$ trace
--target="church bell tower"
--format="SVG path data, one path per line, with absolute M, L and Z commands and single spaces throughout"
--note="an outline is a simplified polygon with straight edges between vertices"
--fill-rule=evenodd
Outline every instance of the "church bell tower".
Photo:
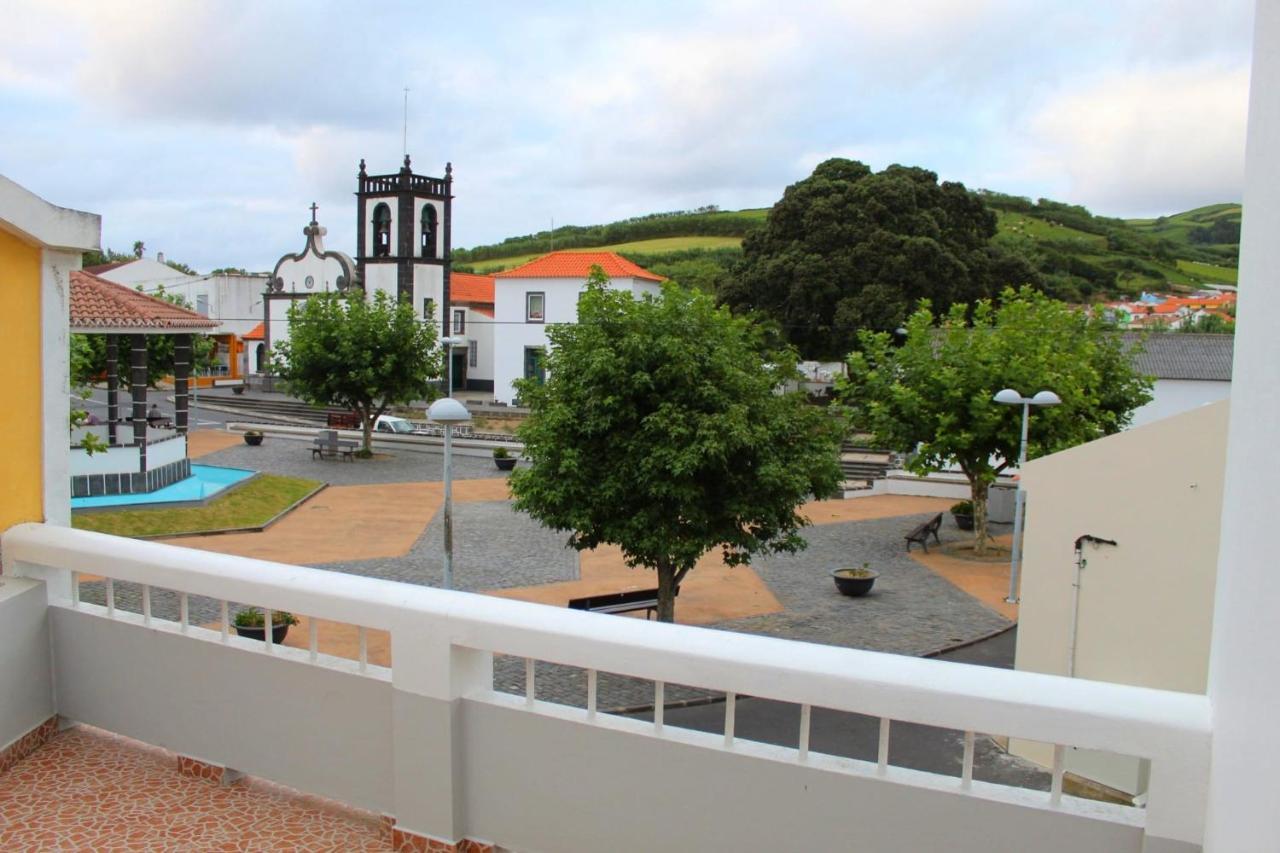
M 369 175 L 363 158 L 359 165 L 357 199 L 357 266 L 367 294 L 380 290 L 400 300 L 411 302 L 420 316 L 434 316 L 444 336 L 449 335 L 452 175 L 452 164 L 446 164 L 444 178 L 413 174 L 410 157 L 406 154 L 402 168 L 394 174 Z

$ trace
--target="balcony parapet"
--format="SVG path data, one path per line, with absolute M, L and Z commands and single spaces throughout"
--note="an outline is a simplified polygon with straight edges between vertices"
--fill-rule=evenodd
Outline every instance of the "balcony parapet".
M 155 630 L 180 643 L 220 644 L 273 656 L 273 666 L 318 667 L 393 688 L 392 743 L 384 770 L 396 780 L 384 802 L 348 802 L 389 812 L 434 838 L 493 837 L 468 824 L 465 792 L 422 777 L 421 762 L 467 763 L 455 723 L 429 716 L 438 747 L 453 743 L 445 756 L 399 758 L 424 737 L 404 733 L 398 718 L 408 708 L 473 708 L 475 714 L 530 715 L 555 724 L 683 745 L 701 754 L 720 753 L 808 769 L 819 787 L 834 769 L 864 780 L 959 796 L 1065 818 L 1139 829 L 1145 850 L 1193 850 L 1201 843 L 1210 752 L 1210 713 L 1206 697 L 1045 675 L 988 668 L 550 608 L 518 601 L 424 587 L 27 523 L 8 530 L 2 541 L 6 572 L 50 579 L 66 572 L 108 577 L 106 607 L 79 602 L 76 582 L 50 586 L 57 655 L 93 655 L 85 645 L 57 641 L 89 636 L 112 641 L 95 626 L 104 621 L 129 630 Z M 313 635 L 309 653 L 228 636 L 224 605 L 220 632 L 186 624 L 187 595 L 250 604 L 358 626 L 390 632 L 391 671 L 360 661 L 357 667 L 317 654 Z M 1087 802 L 1062 793 L 1062 755 L 1070 746 L 1134 756 L 1150 761 L 1151 781 L 1145 810 Z M 972 735 L 975 731 L 1055 744 L 1059 758 L 1048 795 L 982 783 L 972 779 Z M 965 765 L 959 778 L 909 771 L 887 762 L 893 722 L 917 723 L 966 732 Z M 881 742 L 878 762 L 838 760 L 808 750 L 809 710 L 816 707 L 879 717 Z M 798 751 L 755 744 L 733 734 L 733 706 L 738 695 L 797 703 L 803 713 Z M 712 737 L 663 724 L 661 696 L 668 683 L 727 693 L 725 735 Z M 594 688 L 601 671 L 654 681 L 657 709 L 651 724 L 595 712 Z M 533 666 L 538 660 L 585 669 L 590 692 L 585 711 L 537 700 Z M 109 591 L 120 582 L 180 592 L 185 606 L 177 624 L 115 609 Z M 526 697 L 515 697 L 492 690 L 492 655 L 514 655 L 527 661 Z M 94 713 L 88 692 L 68 684 L 67 695 L 84 697 L 80 713 Z M 431 804 L 415 800 L 408 790 L 426 785 L 433 791 Z M 272 778 L 269 763 L 236 768 Z M 338 692 L 380 689 L 344 681 Z M 974 850 L 1000 846 L 989 838 L 974 843 Z M 341 798 L 345 791 L 328 788 L 316 792 Z M 276 780 L 296 785 L 303 774 Z M 146 740 L 145 732 L 125 731 L 130 736 Z M 164 654 L 185 655 L 183 645 Z

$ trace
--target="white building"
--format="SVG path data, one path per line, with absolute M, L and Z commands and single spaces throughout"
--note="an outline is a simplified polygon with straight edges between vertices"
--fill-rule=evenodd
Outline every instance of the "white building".
M 1135 357 L 1135 366 L 1139 372 L 1154 377 L 1153 399 L 1134 413 L 1132 426 L 1137 427 L 1227 398 L 1231 389 L 1234 336 L 1229 334 L 1170 333 L 1146 334 L 1142 352 Z M 1143 336 L 1125 335 L 1132 342 Z
M 513 383 L 519 378 L 546 377 L 542 363 L 548 343 L 546 328 L 548 324 L 576 322 L 578 301 L 592 266 L 600 266 L 609 277 L 611 288 L 628 291 L 638 298 L 644 294 L 658 295 L 663 277 L 650 272 L 614 253 L 561 251 L 548 254 L 514 269 L 495 275 L 494 311 L 497 331 L 494 340 L 494 397 L 500 402 L 512 403 L 516 395 Z
M 494 373 L 495 309 L 494 300 L 495 281 L 493 276 L 454 272 L 451 276 L 449 335 L 455 339 L 463 339 L 466 343 L 454 347 L 452 373 L 454 390 L 483 391 L 494 391 Z

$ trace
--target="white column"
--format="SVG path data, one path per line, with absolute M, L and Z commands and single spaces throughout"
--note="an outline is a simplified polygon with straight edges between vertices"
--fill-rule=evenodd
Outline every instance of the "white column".
M 1222 853 L 1274 850 L 1280 835 L 1280 811 L 1275 808 L 1275 768 L 1280 765 L 1280 734 L 1273 723 L 1280 703 L 1280 647 L 1275 636 L 1276 607 L 1280 604 L 1280 569 L 1277 565 L 1275 528 L 1280 515 L 1280 381 L 1276 381 L 1280 362 L 1280 291 L 1276 279 L 1280 271 L 1280 119 L 1280 2 L 1260 0 L 1256 9 L 1240 271 L 1240 293 L 1209 682 L 1214 727 L 1205 852 Z

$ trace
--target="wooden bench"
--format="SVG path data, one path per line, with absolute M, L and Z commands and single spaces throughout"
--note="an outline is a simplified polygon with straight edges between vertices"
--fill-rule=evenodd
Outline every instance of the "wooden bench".
M 910 531 L 905 537 L 907 551 L 909 552 L 913 542 L 921 544 L 925 552 L 928 553 L 928 537 L 932 535 L 936 543 L 941 544 L 938 534 L 943 518 L 943 513 L 939 513 L 933 518 L 922 523 Z
M 356 441 L 347 439 L 338 439 L 336 430 L 322 430 L 313 441 L 311 449 L 313 459 L 329 456 L 336 456 L 340 454 L 349 461 L 354 461 L 354 452 L 360 444 Z
M 619 613 L 645 610 L 647 621 L 657 608 L 658 589 L 653 588 L 613 593 L 600 594 L 572 599 L 568 602 L 568 608 L 601 613 Z M 677 587 L 675 594 L 679 592 Z

